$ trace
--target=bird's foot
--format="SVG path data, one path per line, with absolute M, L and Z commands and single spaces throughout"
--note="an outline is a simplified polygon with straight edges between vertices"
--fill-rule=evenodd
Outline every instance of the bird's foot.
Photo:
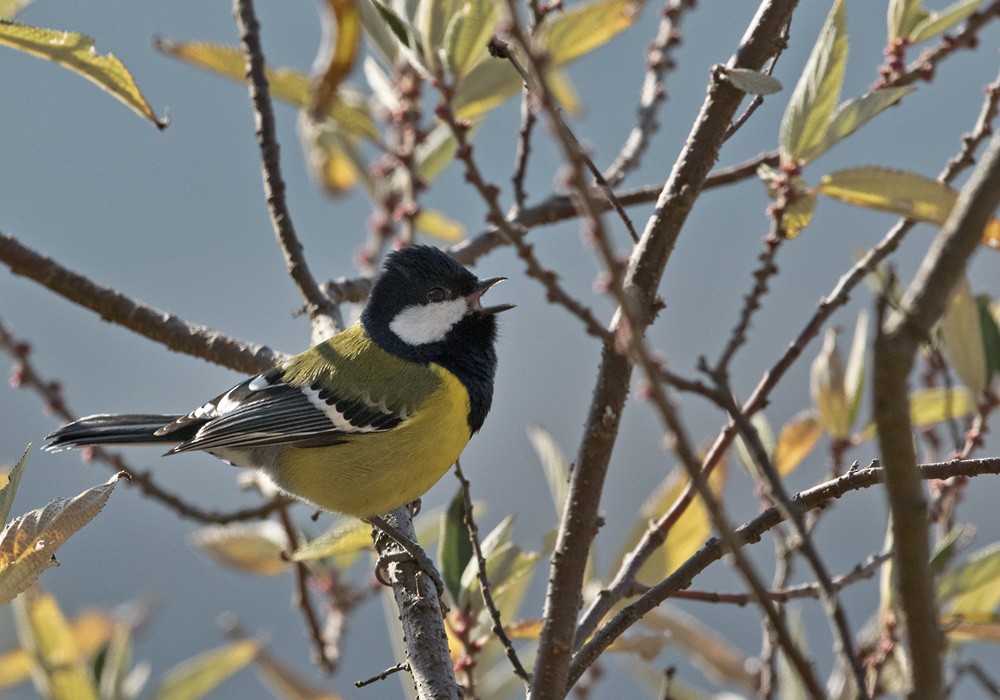
M 378 581 L 385 585 L 391 585 L 386 575 L 389 564 L 409 560 L 414 561 L 422 572 L 429 576 L 435 587 L 437 594 L 443 605 L 444 584 L 434 564 L 420 545 L 380 517 L 373 517 L 368 520 L 401 548 L 403 552 L 380 555 L 376 561 L 375 574 Z

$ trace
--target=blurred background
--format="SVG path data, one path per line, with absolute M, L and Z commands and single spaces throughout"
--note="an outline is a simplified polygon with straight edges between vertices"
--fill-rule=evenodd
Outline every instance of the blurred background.
M 27 24 L 83 32 L 123 61 L 158 114 L 169 114 L 170 126 L 160 133 L 94 86 L 56 65 L 0 48 L 0 230 L 76 271 L 189 321 L 290 353 L 307 348 L 310 332 L 267 219 L 247 89 L 163 56 L 151 48 L 151 37 L 239 44 L 230 5 L 224 2 L 91 0 L 73 3 L 37 0 L 16 18 Z M 155 613 L 136 641 L 136 659 L 152 663 L 154 680 L 177 662 L 225 641 L 215 620 L 226 611 L 314 682 L 350 697 L 400 696 L 399 679 L 358 691 L 351 684 L 395 663 L 378 601 L 371 598 L 351 621 L 341 671 L 329 681 L 312 668 L 301 615 L 291 607 L 292 577 L 248 577 L 211 563 L 186 542 L 196 526 L 120 485 L 103 513 L 59 551 L 60 566 L 40 578 L 70 615 L 91 606 L 114 607 L 140 596 L 155 602 Z M 462 457 L 474 498 L 486 502 L 481 531 L 514 513 L 514 542 L 533 550 L 558 520 L 526 428 L 541 423 L 573 459 L 593 387 L 599 347 L 563 309 L 547 304 L 543 288 L 521 276 L 522 264 L 509 249 L 499 249 L 477 261 L 477 274 L 511 278 L 491 298 L 519 306 L 503 317 L 494 411 Z M 176 353 L 103 321 L 34 283 L 1 271 L 0 320 L 33 348 L 32 361 L 46 378 L 60 382 L 73 412 L 182 412 L 241 379 L 226 369 Z M 758 180 L 704 193 L 687 223 L 659 290 L 668 305 L 648 334 L 674 371 L 693 376 L 698 356 L 717 357 L 737 317 L 768 228 L 766 192 Z M 1000 22 L 983 31 L 977 52 L 959 52 L 941 65 L 935 78 L 805 170 L 807 181 L 841 167 L 883 164 L 935 177 L 979 115 L 984 86 L 996 77 Z M 807 231 L 781 249 L 770 293 L 733 368 L 734 386 L 743 399 L 858 255 L 879 240 L 897 218 L 822 200 Z M 622 187 L 662 184 L 701 105 L 712 65 L 729 60 L 758 4 L 719 0 L 686 15 L 654 143 Z M 567 68 L 585 109 L 571 124 L 602 169 L 614 159 L 634 122 L 647 46 L 655 34 L 661 4 L 652 3 L 632 28 Z M 275 103 L 288 203 L 313 272 L 321 281 L 356 274 L 355 259 L 370 224 L 371 202 L 359 190 L 331 199 L 309 178 L 299 144 L 294 107 Z M 625 414 L 603 499 L 604 526 L 597 540 L 596 569 L 607 576 L 644 500 L 673 466 L 654 413 L 633 396 Z M 28 442 L 35 444 L 12 512 L 20 513 L 108 479 L 100 465 L 83 465 L 76 453 L 44 454 L 36 449 L 58 423 L 44 412 L 38 396 L 0 384 L 0 462 L 14 462 Z M 722 150 L 719 166 L 733 164 L 775 147 L 781 114 L 831 4 L 802 3 L 774 75 L 784 84 Z M 155 450 L 128 450 L 128 459 L 139 469 L 153 469 L 161 485 L 208 509 L 228 509 L 258 502 L 235 486 L 239 472 L 203 454 L 161 459 Z M 883 545 L 886 509 L 879 489 L 846 496 L 825 516 L 816 538 L 833 572 L 845 572 Z M 315 3 L 258 1 L 263 45 L 269 64 L 309 71 L 321 41 L 320 9 Z M 574 221 L 531 231 L 539 259 L 558 270 L 566 286 L 607 321 L 613 306 L 592 288 L 599 266 Z M 847 0 L 850 55 L 843 98 L 861 95 L 876 81 L 886 36 L 884 3 Z M 519 97 L 491 113 L 474 135 L 475 155 L 508 206 L 519 118 Z M 421 200 L 464 224 L 469 236 L 484 231 L 485 206 L 453 164 Z M 750 655 L 760 648 L 758 613 L 752 608 L 691 603 L 682 606 Z M 776 428 L 809 404 L 808 369 L 820 346 L 814 340 L 773 397 L 766 416 Z M 981 477 L 968 492 L 959 519 L 977 522 L 979 546 L 1000 538 L 995 508 L 1000 482 Z M 528 177 L 529 206 L 561 188 L 561 164 L 540 123 Z M 724 420 L 718 411 L 698 398 L 678 397 L 691 435 L 701 445 L 713 440 Z M 760 512 L 751 481 L 733 462 L 725 500 L 732 522 L 743 522 Z M 818 602 L 805 603 L 809 645 L 824 676 L 831 666 L 830 639 Z M 607 659 L 597 697 L 616 692 L 655 697 L 618 659 Z M 849 587 L 843 594 L 853 629 L 859 631 L 878 603 L 876 580 Z M 903 281 L 909 281 L 936 229 L 918 225 L 893 260 Z M 997 295 L 997 253 L 983 249 L 969 270 L 974 291 Z M 790 488 L 803 489 L 825 478 L 828 456 L 826 439 L 789 479 Z M 743 592 L 742 582 L 720 561 L 698 580 L 698 588 Z M 264 692 L 251 673 L 242 672 L 217 690 L 213 698 L 258 697 Z M 859 309 L 874 307 L 870 290 L 861 287 L 832 322 L 852 332 Z M 539 566 L 523 610 L 525 617 L 540 617 L 547 566 Z M 458 484 L 449 473 L 424 499 L 425 510 L 448 503 Z M 15 644 L 10 607 L 0 609 L 0 649 Z M 969 652 L 988 667 L 1000 668 L 998 649 L 981 645 Z M 770 537 L 750 550 L 766 573 L 773 559 Z M 605 216 L 620 249 L 630 245 L 619 219 Z M 668 648 L 653 666 L 683 665 L 683 656 Z M 628 210 L 640 231 L 653 207 L 646 204 Z M 302 507 L 295 516 L 315 532 L 333 522 L 326 514 L 313 526 Z M 847 456 L 865 463 L 874 456 L 870 442 Z M 679 679 L 706 688 L 710 686 L 692 669 Z M 34 697 L 28 684 L 4 697 Z M 992 437 L 980 455 L 998 453 Z M 366 88 L 357 68 L 348 81 Z

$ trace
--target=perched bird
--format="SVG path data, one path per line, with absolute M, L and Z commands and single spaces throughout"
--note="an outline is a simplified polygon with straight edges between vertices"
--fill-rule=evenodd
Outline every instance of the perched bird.
M 496 362 L 497 313 L 514 305 L 481 306 L 481 297 L 505 277 L 481 280 L 442 251 L 428 246 L 413 246 L 389 254 L 357 324 L 317 346 L 243 382 L 186 415 L 106 414 L 85 417 L 50 434 L 47 450 L 110 444 L 175 444 L 167 454 L 202 450 L 236 466 L 257 468 L 282 491 L 323 508 L 368 520 L 421 497 L 455 462 L 473 434 L 480 429 L 491 406 Z

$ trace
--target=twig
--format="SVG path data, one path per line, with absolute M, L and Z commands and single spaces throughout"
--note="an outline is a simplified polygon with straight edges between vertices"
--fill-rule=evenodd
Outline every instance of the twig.
M 649 611 L 688 586 L 692 580 L 711 564 L 721 559 L 725 551 L 719 540 L 713 537 L 670 575 L 620 611 L 591 638 L 573 657 L 569 677 L 570 682 L 577 678 L 609 645 Z M 848 472 L 844 475 L 793 495 L 792 500 L 804 511 L 827 507 L 830 502 L 852 491 L 868 488 L 885 482 L 885 470 L 876 466 Z M 960 476 L 1000 475 L 1000 458 L 933 463 L 920 466 L 921 479 L 942 479 Z M 782 522 L 782 517 L 777 507 L 771 507 L 752 520 L 734 530 L 742 545 L 758 542 L 766 532 Z
M 477 574 L 480 584 L 481 595 L 493 622 L 492 632 L 496 635 L 503 647 L 516 675 L 523 679 L 526 683 L 530 682 L 530 676 L 524 668 L 509 637 L 503 627 L 500 615 L 492 595 L 491 585 L 487 576 L 486 561 L 482 551 L 478 528 L 473 517 L 473 505 L 470 492 L 470 483 L 461 469 L 460 462 L 456 460 L 455 473 L 461 485 L 464 505 L 463 519 L 477 560 Z
M 330 674 L 335 671 L 339 660 L 339 650 L 334 646 L 328 645 L 319 620 L 314 609 L 309 593 L 309 568 L 304 561 L 294 561 L 291 555 L 299 548 L 298 534 L 286 507 L 277 508 L 277 516 L 285 532 L 288 542 L 288 560 L 294 565 L 296 588 L 294 598 L 295 606 L 299 608 L 308 629 L 310 642 L 313 648 L 314 661 L 325 673 Z
M 646 51 L 647 68 L 641 89 L 636 123 L 630 132 L 618 156 L 605 173 L 605 177 L 611 187 L 617 186 L 629 172 L 639 166 L 642 155 L 648 147 L 652 137 L 659 129 L 657 113 L 660 106 L 667 98 L 663 78 L 666 72 L 676 66 L 670 54 L 681 42 L 679 27 L 685 11 L 694 9 L 696 3 L 692 0 L 668 0 L 662 12 L 656 35 Z
M 512 210 L 512 219 L 518 217 L 524 208 L 527 196 L 525 188 L 525 181 L 531 148 L 531 136 L 534 125 L 537 121 L 534 110 L 530 102 L 530 93 L 526 85 L 522 90 L 521 113 L 521 119 L 518 136 L 515 158 L 515 168 L 512 180 L 514 195 L 514 204 Z
M 393 666 L 388 668 L 376 675 L 365 680 L 354 682 L 355 687 L 360 688 L 385 679 L 394 674 L 401 671 L 409 671 L 409 664 L 405 662 L 400 662 Z
M 755 94 L 749 105 L 739 117 L 732 122 L 727 130 L 725 137 L 727 141 L 742 127 L 763 103 L 765 97 L 760 94 Z M 787 47 L 787 43 L 789 32 L 789 25 L 786 25 L 782 33 L 780 46 L 777 53 L 770 59 L 764 73 L 768 75 L 772 75 L 782 51 Z
M 314 335 L 327 336 L 343 327 L 338 311 L 327 296 L 322 293 L 308 266 L 303 253 L 303 248 L 294 228 L 285 198 L 285 186 L 280 169 L 280 147 L 276 138 L 275 123 L 265 70 L 265 61 L 259 37 L 260 28 L 255 12 L 252 0 L 234 0 L 234 13 L 245 58 L 247 83 L 256 123 L 256 134 L 261 153 L 263 184 L 268 211 L 276 238 L 283 253 L 288 271 L 306 302 L 307 311 L 314 328 Z
M 936 698 L 941 696 L 942 683 L 940 655 L 943 641 L 937 625 L 937 610 L 933 578 L 929 563 L 928 508 L 917 472 L 907 394 L 908 380 L 918 348 L 944 311 L 954 285 L 965 270 L 967 262 L 980 243 L 983 228 L 1000 202 L 1000 135 L 994 135 L 983 159 L 962 190 L 953 211 L 933 243 L 897 311 L 880 323 L 875 345 L 875 360 L 873 376 L 874 409 L 880 448 L 887 474 L 886 489 L 890 506 L 897 570 L 906 574 L 897 577 L 901 610 L 905 617 L 913 671 L 913 689 L 910 698 Z
M 172 350 L 185 353 L 248 374 L 266 371 L 283 360 L 288 356 L 263 346 L 234 338 L 207 327 L 188 323 L 169 313 L 141 303 L 112 288 L 97 284 L 88 278 L 29 248 L 13 237 L 0 233 L 0 259 L 13 273 L 36 281 L 62 297 L 99 314 L 104 320 L 120 325 Z

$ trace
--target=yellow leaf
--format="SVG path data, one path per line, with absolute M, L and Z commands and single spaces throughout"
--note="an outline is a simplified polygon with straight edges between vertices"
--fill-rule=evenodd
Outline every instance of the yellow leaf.
M 238 48 L 202 42 L 173 42 L 157 38 L 154 42 L 155 48 L 163 53 L 241 84 L 245 81 L 245 67 L 242 51 Z M 363 95 L 341 88 L 337 99 L 330 104 L 327 115 L 350 134 L 375 140 L 379 135 L 366 108 Z M 288 68 L 276 68 L 266 67 L 266 73 L 271 95 L 275 98 L 305 109 L 310 105 L 311 80 L 304 73 Z
M 506 630 L 510 639 L 522 639 L 535 640 L 539 639 L 542 627 L 542 620 L 523 620 L 506 626 Z
M 73 632 L 54 597 L 34 587 L 17 598 L 14 604 L 15 620 L 22 647 L 32 655 L 36 671 L 33 675 L 43 696 L 52 700 L 87 700 L 98 697 L 93 682 L 74 639 Z
M 987 367 L 983 336 L 978 305 L 967 278 L 964 273 L 953 291 L 940 323 L 940 328 L 944 346 L 953 367 L 964 385 L 976 396 L 980 395 L 987 383 Z
M 423 209 L 418 214 L 415 221 L 416 228 L 430 236 L 446 242 L 453 243 L 460 241 L 465 237 L 465 227 L 460 223 L 448 218 L 439 211 Z
M 940 225 L 945 222 L 957 198 L 957 193 L 945 184 L 915 173 L 875 167 L 862 167 L 835 172 L 823 177 L 816 191 L 852 205 L 894 213 L 907 217 Z
M 593 2 L 576 5 L 560 13 L 551 13 L 553 19 L 545 21 L 541 26 L 538 35 L 548 51 L 555 66 L 561 66 L 596 49 L 633 24 L 638 16 L 639 4 L 631 0 L 598 0 Z
M 846 28 L 846 13 L 843 0 L 835 0 L 801 76 L 794 89 L 782 120 L 779 132 L 779 143 L 782 163 L 806 163 L 822 154 L 824 148 L 831 118 L 838 101 L 845 71 L 848 47 Z
M 332 42 L 323 61 L 326 65 L 322 73 L 314 83 L 312 90 L 312 98 L 308 111 L 312 118 L 319 119 L 329 113 L 333 104 L 338 98 L 338 89 L 345 76 L 349 73 L 354 64 L 360 47 L 361 27 L 359 14 L 354 0 L 326 0 L 327 8 L 336 21 L 337 29 L 335 35 L 331 32 L 327 31 L 327 40 Z
M 983 245 L 995 250 L 1000 250 L 1000 219 L 990 219 L 984 231 L 983 240 Z
M 1000 544 L 995 543 L 974 553 L 965 561 L 944 573 L 940 578 L 937 588 L 938 597 L 951 614 L 966 617 L 992 615 L 1000 603 Z
M 158 119 L 137 86 L 131 74 L 113 54 L 101 55 L 96 51 L 93 39 L 84 35 L 65 31 L 45 29 L 0 19 L 0 45 L 4 45 L 56 63 L 72 71 L 94 83 L 160 129 L 167 127 L 167 120 Z
M 362 521 L 352 519 L 345 522 L 337 524 L 326 532 L 300 547 L 291 557 L 296 561 L 308 561 L 368 550 L 371 546 L 371 527 Z
M 159 690 L 154 697 L 158 700 L 195 700 L 204 697 L 225 680 L 251 662 L 259 651 L 259 645 L 255 640 L 243 639 L 214 649 L 187 660 L 176 666 L 167 673 Z
M 508 61 L 496 59 L 490 57 L 475 64 L 460 83 L 453 99 L 453 107 L 459 119 L 474 120 L 498 106 L 521 90 L 523 82 L 520 76 Z
M 976 404 L 966 387 L 955 387 L 950 389 L 939 388 L 921 389 L 914 391 L 910 396 L 910 412 L 911 422 L 915 428 L 924 428 L 947 420 L 964 418 L 974 413 L 976 409 Z M 876 425 L 872 423 L 856 436 L 855 441 L 871 440 L 876 434 Z
M 450 68 L 455 78 L 461 80 L 476 63 L 483 60 L 489 60 L 487 45 L 489 39 L 495 31 L 500 17 L 501 4 L 491 0 L 467 0 L 452 19 L 447 31 L 444 42 Z M 433 5 L 437 3 L 427 3 Z
M 554 69 L 549 72 L 547 78 L 549 87 L 558 102 L 560 107 L 564 110 L 571 116 L 578 116 L 582 111 L 582 106 L 578 95 L 572 83 L 564 71 Z
M 774 465 L 779 474 L 785 475 L 793 471 L 812 450 L 822 435 L 822 427 L 814 411 L 808 410 L 800 413 L 782 427 L 775 450 L 774 459 Z
M 312 686 L 294 669 L 263 649 L 259 649 L 253 662 L 258 674 L 265 685 L 273 691 L 275 697 L 287 700 L 339 700 L 340 696 L 326 690 Z
M 846 372 L 837 343 L 838 330 L 829 327 L 826 332 L 821 350 L 811 365 L 810 374 L 810 392 L 813 404 L 817 410 L 823 427 L 833 439 L 841 439 L 847 437 L 850 433 L 851 426 L 849 422 L 851 410 L 847 395 L 845 382 Z
M 1000 616 L 992 615 L 968 617 L 968 616 L 945 614 L 940 617 L 940 624 L 948 639 L 956 642 L 971 641 L 989 642 L 996 643 L 1000 642 Z
M 26 448 L 18 462 L 9 472 L 6 476 L 4 487 L 0 488 L 0 526 L 6 523 L 12 505 L 13 499 L 18 488 L 23 472 L 26 459 L 31 447 L 30 443 Z
M 276 575 L 288 571 L 288 563 L 282 555 L 288 548 L 288 537 L 281 525 L 274 521 L 270 520 L 254 523 L 240 523 L 207 527 L 194 532 L 190 537 L 191 542 L 211 558 L 217 562 L 241 572 L 262 575 Z
M 32 0 L 0 0 L 0 19 L 10 19 L 18 12 L 32 2 Z
M 810 222 L 815 209 L 816 199 L 812 193 L 805 191 L 798 191 L 793 201 L 785 204 L 782 216 L 782 223 L 787 239 L 795 238 Z

